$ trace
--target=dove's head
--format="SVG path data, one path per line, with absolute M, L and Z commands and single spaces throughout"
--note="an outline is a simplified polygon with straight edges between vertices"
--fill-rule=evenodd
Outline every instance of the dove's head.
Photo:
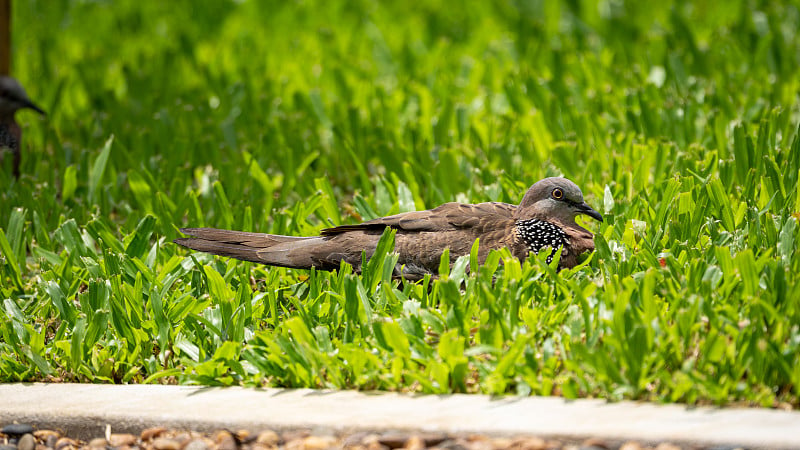
M 580 188 L 570 180 L 560 177 L 551 177 L 540 180 L 529 188 L 521 201 L 516 214 L 518 219 L 536 218 L 545 220 L 549 218 L 557 219 L 566 224 L 574 224 L 577 216 L 581 214 L 591 217 L 599 221 L 603 220 L 602 216 L 585 202 Z

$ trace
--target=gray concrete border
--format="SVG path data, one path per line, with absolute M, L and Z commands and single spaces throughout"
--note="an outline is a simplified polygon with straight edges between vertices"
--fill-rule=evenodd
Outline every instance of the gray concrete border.
M 224 428 L 232 430 L 247 429 L 256 432 L 268 428 L 276 431 L 299 428 L 328 433 L 364 431 L 410 431 L 444 433 L 475 433 L 499 436 L 519 435 L 574 440 L 597 437 L 614 441 L 635 440 L 645 443 L 662 441 L 695 446 L 800 449 L 800 412 L 763 409 L 710 408 L 630 402 L 609 403 L 601 399 L 568 400 L 552 397 L 493 397 L 481 395 L 416 395 L 346 391 L 193 387 L 189 386 L 55 384 L 29 384 L 0 384 L 0 423 L 20 422 L 50 429 L 60 429 L 73 436 L 84 438 L 102 436 L 107 424 L 116 432 L 138 432 L 147 427 L 159 425 L 203 431 Z

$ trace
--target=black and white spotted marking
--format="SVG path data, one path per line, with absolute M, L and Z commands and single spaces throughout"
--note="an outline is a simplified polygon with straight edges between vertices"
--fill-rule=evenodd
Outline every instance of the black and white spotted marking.
M 543 247 L 551 247 L 554 251 L 550 253 L 547 259 L 548 265 L 552 260 L 553 256 L 558 248 L 568 245 L 567 236 L 558 226 L 546 221 L 535 219 L 516 221 L 516 229 L 518 238 L 522 239 L 528 250 L 537 254 Z

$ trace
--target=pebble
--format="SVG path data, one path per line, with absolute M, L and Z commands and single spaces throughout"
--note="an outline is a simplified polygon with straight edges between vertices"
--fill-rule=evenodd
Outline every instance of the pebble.
M 360 446 L 362 448 L 365 444 L 364 439 L 372 434 L 365 432 L 354 432 L 341 436 L 340 444 L 344 447 L 348 448 Z
M 590 449 L 589 448 L 604 450 L 607 450 L 611 448 L 606 441 L 599 438 L 589 438 L 584 441 L 581 445 L 582 448 Z
M 257 436 L 252 434 L 247 430 L 239 430 L 234 433 L 235 440 L 241 444 L 246 444 L 255 441 Z
M 89 441 L 87 445 L 91 448 L 96 449 L 101 449 L 106 447 L 108 443 L 106 439 L 104 438 L 94 438 Z
M 619 450 L 641 450 L 644 448 L 638 442 L 632 441 L 627 441 L 620 446 Z
M 286 446 L 287 450 L 291 448 L 301 450 L 324 450 L 334 448 L 339 440 L 332 436 L 309 436 L 302 439 L 298 439 L 292 442 L 297 442 L 299 446 L 290 446 L 289 442 Z
M 368 450 L 382 450 L 389 449 L 389 447 L 380 443 L 380 436 L 376 434 L 366 434 L 360 441 L 360 443 L 356 442 L 357 443 L 347 443 L 348 447 L 353 447 L 360 446 L 364 447 Z M 345 438 L 346 443 L 349 438 Z
M 33 434 L 25 433 L 19 440 L 17 446 L 17 450 L 34 450 L 35 446 L 35 440 Z
M 60 437 L 56 442 L 54 446 L 55 450 L 61 450 L 76 449 L 80 446 L 79 442 L 73 439 L 66 437 Z
M 422 438 L 417 435 L 414 435 L 408 438 L 404 444 L 404 448 L 407 450 L 420 450 L 426 448 L 425 442 Z
M 493 450 L 493 449 L 492 445 L 488 442 L 476 441 L 478 442 L 470 442 L 469 445 L 470 450 Z
M 173 437 L 171 438 L 178 442 L 182 445 L 186 444 L 192 440 L 200 436 L 190 432 L 182 432 L 172 436 Z
M 480 435 L 471 435 L 466 438 L 466 442 L 468 442 L 469 448 L 472 450 L 493 450 L 494 448 L 491 443 L 491 441 L 488 437 Z
M 280 438 L 278 434 L 274 431 L 270 430 L 264 430 L 258 434 L 256 439 L 256 443 L 263 445 L 270 446 L 276 446 L 280 442 Z
M 496 438 L 490 440 L 491 448 L 497 450 L 511 448 L 513 444 L 513 440 L 509 438 Z
M 145 442 L 153 439 L 159 436 L 167 431 L 167 427 L 152 427 L 146 429 L 142 431 L 140 435 L 140 439 Z
M 54 435 L 48 435 L 45 439 L 45 445 L 49 448 L 55 448 L 57 442 L 61 437 L 60 435 L 56 434 Z
M 515 443 L 519 448 L 529 450 L 545 450 L 551 448 L 560 448 L 560 445 L 554 446 L 550 443 L 542 438 L 534 437 L 529 437 L 516 440 Z
M 387 433 L 377 438 L 377 441 L 381 444 L 391 449 L 395 449 L 402 448 L 409 439 L 409 435 L 405 433 Z
M 681 450 L 681 448 L 680 447 L 670 443 L 660 443 L 654 448 L 657 450 Z
M 174 439 L 160 437 L 153 440 L 152 443 L 153 448 L 157 450 L 179 450 L 181 447 L 181 443 Z
M 214 440 L 217 445 L 217 450 L 237 450 L 238 446 L 236 441 L 231 433 L 227 431 L 222 430 L 217 432 L 214 436 Z
M 184 450 L 207 450 L 209 447 L 203 439 L 195 439 L 191 441 L 184 447 Z
M 16 445 L 0 444 L 0 450 L 15 450 L 17 449 Z
M 287 443 L 291 441 L 300 440 L 311 435 L 310 431 L 306 429 L 300 430 L 294 430 L 283 432 L 281 436 L 283 441 Z
M 59 432 L 51 430 L 37 430 L 33 432 L 34 437 L 40 440 L 45 440 L 50 437 L 55 437 L 56 439 L 62 436 Z
M 443 442 L 447 439 L 447 436 L 441 434 L 435 433 L 426 433 L 424 434 L 420 434 L 418 435 L 425 445 L 427 447 L 435 446 Z
M 468 446 L 467 442 L 461 439 L 448 439 L 431 448 L 433 449 L 450 450 L 471 450 Z
M 338 443 L 338 439 L 333 436 L 309 436 L 304 440 L 304 444 L 305 448 L 309 450 L 320 449 L 320 450 L 334 447 Z
M 108 439 L 108 445 L 114 447 L 130 446 L 134 445 L 137 441 L 137 436 L 132 434 L 124 433 L 118 434 L 111 434 Z
M 0 430 L 3 434 L 14 437 L 19 437 L 25 434 L 31 433 L 34 431 L 33 427 L 27 424 L 10 424 L 5 426 Z

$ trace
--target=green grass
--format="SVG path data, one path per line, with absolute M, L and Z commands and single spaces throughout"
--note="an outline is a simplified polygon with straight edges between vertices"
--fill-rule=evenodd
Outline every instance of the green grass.
M 800 406 L 800 189 L 800 107 L 800 6 L 795 2 L 683 2 L 655 4 L 617 1 L 432 1 L 419 6 L 376 1 L 170 2 L 31 0 L 14 3 L 14 73 L 49 114 L 44 122 L 28 111 L 18 114 L 26 129 L 22 179 L 14 181 L 6 164 L 0 180 L 0 381 L 37 380 L 343 388 L 643 399 L 664 402 Z M 457 200 L 518 202 L 527 187 L 541 177 L 559 174 L 572 178 L 607 221 L 586 223 L 596 234 L 597 249 L 586 266 L 558 273 L 536 258 L 522 264 L 498 252 L 480 269 L 467 257 L 439 279 L 405 285 L 389 280 L 391 234 L 361 277 L 345 267 L 334 273 L 276 269 L 184 251 L 171 243 L 181 226 L 205 226 L 297 235 L 317 233 L 321 228 Z

